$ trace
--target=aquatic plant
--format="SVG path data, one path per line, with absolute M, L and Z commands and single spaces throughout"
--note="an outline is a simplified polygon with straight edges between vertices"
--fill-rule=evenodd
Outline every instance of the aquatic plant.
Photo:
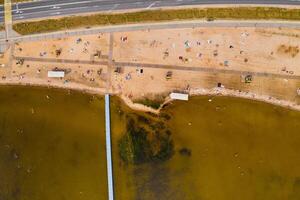
M 167 160 L 171 158 L 174 153 L 174 148 L 173 141 L 171 137 L 171 133 L 162 122 L 151 119 L 145 116 L 135 115 L 127 115 L 126 118 L 127 123 L 126 128 L 126 132 L 123 136 L 119 141 L 119 154 L 123 161 L 127 163 L 138 164 L 150 162 L 159 162 Z
M 171 118 L 171 116 L 166 113 L 160 113 L 159 117 L 165 120 L 170 120 Z M 166 105 L 166 104 L 165 103 L 165 105 Z
M 138 99 L 133 101 L 134 103 L 138 103 L 152 108 L 155 109 L 159 109 L 161 105 L 163 102 L 164 101 L 154 99 L 144 98 L 142 99 Z
M 179 151 L 180 155 L 187 156 L 191 156 L 191 152 L 192 154 L 191 150 L 185 147 L 181 148 Z
M 164 102 L 165 102 L 165 97 L 166 99 L 167 94 L 163 94 L 164 93 L 160 94 L 156 94 L 148 95 L 148 96 L 136 99 L 133 99 L 133 102 L 136 103 L 144 105 L 150 107 L 154 109 L 159 109 Z

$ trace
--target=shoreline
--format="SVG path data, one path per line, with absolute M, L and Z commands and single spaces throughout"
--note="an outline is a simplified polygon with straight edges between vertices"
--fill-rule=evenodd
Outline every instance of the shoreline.
M 29 79 L 31 80 L 27 82 L 21 81 L 17 79 L 12 79 L 8 80 L 4 80 L 6 81 L 0 80 L 0 87 L 3 86 L 22 86 L 39 87 L 52 88 L 70 90 L 79 91 L 85 93 L 93 94 L 97 94 L 104 95 L 105 93 L 105 88 L 102 88 L 90 87 L 83 84 L 75 83 L 69 83 L 65 84 L 60 82 L 53 82 L 44 81 L 40 79 Z
M 265 95 L 259 95 L 252 92 L 246 92 L 238 90 L 235 90 L 223 88 L 217 88 L 207 89 L 200 88 L 196 89 L 192 89 L 190 93 L 188 93 L 192 96 L 202 95 L 213 96 L 225 96 L 239 98 L 247 99 L 251 100 L 258 101 L 282 107 L 293 110 L 300 111 L 300 104 L 291 101 L 279 99 L 271 96 Z
M 282 100 L 271 96 L 265 95 L 260 95 L 250 92 L 246 92 L 237 90 L 233 90 L 224 88 L 214 88 L 208 89 L 200 88 L 190 89 L 189 94 L 191 96 L 225 96 L 253 100 L 258 101 L 293 110 L 300 111 L 300 105 L 295 102 L 290 101 L 286 100 Z M 104 95 L 106 90 L 105 88 L 100 88 L 92 87 L 77 83 L 69 83 L 65 84 L 60 82 L 53 82 L 43 81 L 39 79 L 30 79 L 30 81 L 26 82 L 15 79 L 11 79 L 9 80 L 0 80 L 0 86 L 25 86 L 36 87 L 55 88 L 59 89 L 72 90 L 91 94 Z M 115 95 L 119 97 L 128 107 L 134 110 L 145 112 L 150 112 L 154 114 L 159 114 L 162 108 L 167 104 L 174 100 L 167 98 L 163 104 L 161 105 L 159 109 L 154 109 L 145 105 L 135 103 L 129 98 L 124 95 L 115 93 L 110 93 L 111 95 Z

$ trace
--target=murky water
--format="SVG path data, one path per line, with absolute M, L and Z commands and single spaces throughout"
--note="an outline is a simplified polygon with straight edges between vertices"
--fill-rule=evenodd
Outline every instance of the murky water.
M 104 123 L 104 103 L 103 99 L 99 97 L 95 98 L 89 95 L 84 95 L 80 93 L 41 88 L 9 87 L 0 86 L 0 200 L 77 200 L 81 199 L 92 200 L 107 199 L 105 144 Z
M 175 153 L 168 161 L 136 165 L 124 163 L 119 157 L 118 142 L 125 132 L 126 114 L 134 112 L 122 104 L 117 98 L 112 98 L 112 128 L 115 193 L 116 199 L 165 200 L 169 199 L 176 200 L 280 200 L 285 199 L 296 200 L 300 199 L 300 113 L 260 102 L 224 97 L 214 97 L 210 103 L 208 97 L 195 97 L 187 102 L 176 102 L 166 107 L 163 113 L 170 116 L 169 120 L 163 120 L 172 132 Z M 104 117 L 104 102 L 102 98 L 75 92 L 42 88 L 8 87 L 1 86 L 0 91 L 0 200 L 75 200 L 79 199 L 90 200 L 107 199 Z
M 173 117 L 166 123 L 171 127 L 176 153 L 171 159 L 164 163 L 157 164 L 147 164 L 135 166 L 130 166 L 122 163 L 116 151 L 114 153 L 116 192 L 117 199 L 160 199 L 215 200 L 277 200 L 288 199 L 293 200 L 300 199 L 300 112 L 296 112 L 259 102 L 241 99 L 221 97 L 213 98 L 211 102 L 208 101 L 209 97 L 194 97 L 188 102 L 176 102 L 166 108 L 164 112 Z M 117 103 L 113 112 L 113 126 L 114 146 L 116 150 L 118 138 L 124 133 L 124 119 L 119 111 L 131 112 L 128 108 L 118 108 Z M 189 153 L 183 154 L 178 153 L 183 149 L 187 149 Z

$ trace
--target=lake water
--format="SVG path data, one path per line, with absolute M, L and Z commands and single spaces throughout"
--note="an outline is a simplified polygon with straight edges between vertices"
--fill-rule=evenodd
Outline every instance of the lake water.
M 175 102 L 167 106 L 162 112 L 171 119 L 153 117 L 147 114 L 130 110 L 118 98 L 112 98 L 111 107 L 113 158 L 115 194 L 117 200 L 132 199 L 147 200 L 151 199 L 198 200 L 265 200 L 300 199 L 300 112 L 290 110 L 259 102 L 235 98 L 213 97 L 211 102 L 207 101 L 212 97 L 192 97 L 188 102 Z M 0 86 L 0 200 L 46 200 L 83 199 L 90 200 L 107 199 L 104 117 L 104 102 L 102 97 L 53 89 Z M 126 132 L 126 116 L 129 112 L 160 120 L 171 130 L 174 147 L 174 155 L 168 160 L 164 162 L 148 163 L 136 165 L 124 163 L 119 154 L 118 141 Z M 178 153 L 183 149 L 187 149 L 189 153 Z
M 7 200 L 77 200 L 86 199 L 93 200 L 106 199 L 107 194 L 106 183 L 106 168 L 104 122 L 104 100 L 100 97 L 94 98 L 89 95 L 84 95 L 80 93 L 41 88 L 9 87 L 0 86 L 0 200 Z
M 300 199 L 300 113 L 271 105 L 259 102 L 242 99 L 222 97 L 215 97 L 209 102 L 210 97 L 193 97 L 189 102 L 176 102 L 164 109 L 163 113 L 166 113 L 172 117 L 166 123 L 171 129 L 175 147 L 175 155 L 165 163 L 144 164 L 136 166 L 127 165 L 122 162 L 116 151 L 114 153 L 116 192 L 117 199 L 143 199 L 148 200 L 152 199 L 223 200 L 277 200 L 288 199 L 293 200 Z M 120 108 L 117 103 L 112 107 L 117 108 L 113 113 L 113 122 L 114 149 L 116 149 L 118 140 L 124 132 L 125 123 L 120 111 L 131 112 L 128 108 Z M 190 155 L 183 155 L 178 152 L 183 148 L 190 149 Z

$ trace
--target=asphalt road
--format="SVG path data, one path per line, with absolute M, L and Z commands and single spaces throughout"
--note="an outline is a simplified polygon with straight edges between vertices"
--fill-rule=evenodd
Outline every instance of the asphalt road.
M 73 15 L 83 13 L 106 11 L 122 10 L 131 9 L 146 9 L 164 7 L 173 6 L 171 7 L 187 5 L 216 4 L 264 4 L 287 5 L 300 5 L 300 0 L 156 0 L 158 1 L 152 0 L 40 0 L 38 1 L 15 4 L 13 7 L 13 19 L 18 20 L 44 18 L 56 16 Z M 3 14 L 3 5 L 0 8 L 0 22 L 3 22 L 4 17 Z

